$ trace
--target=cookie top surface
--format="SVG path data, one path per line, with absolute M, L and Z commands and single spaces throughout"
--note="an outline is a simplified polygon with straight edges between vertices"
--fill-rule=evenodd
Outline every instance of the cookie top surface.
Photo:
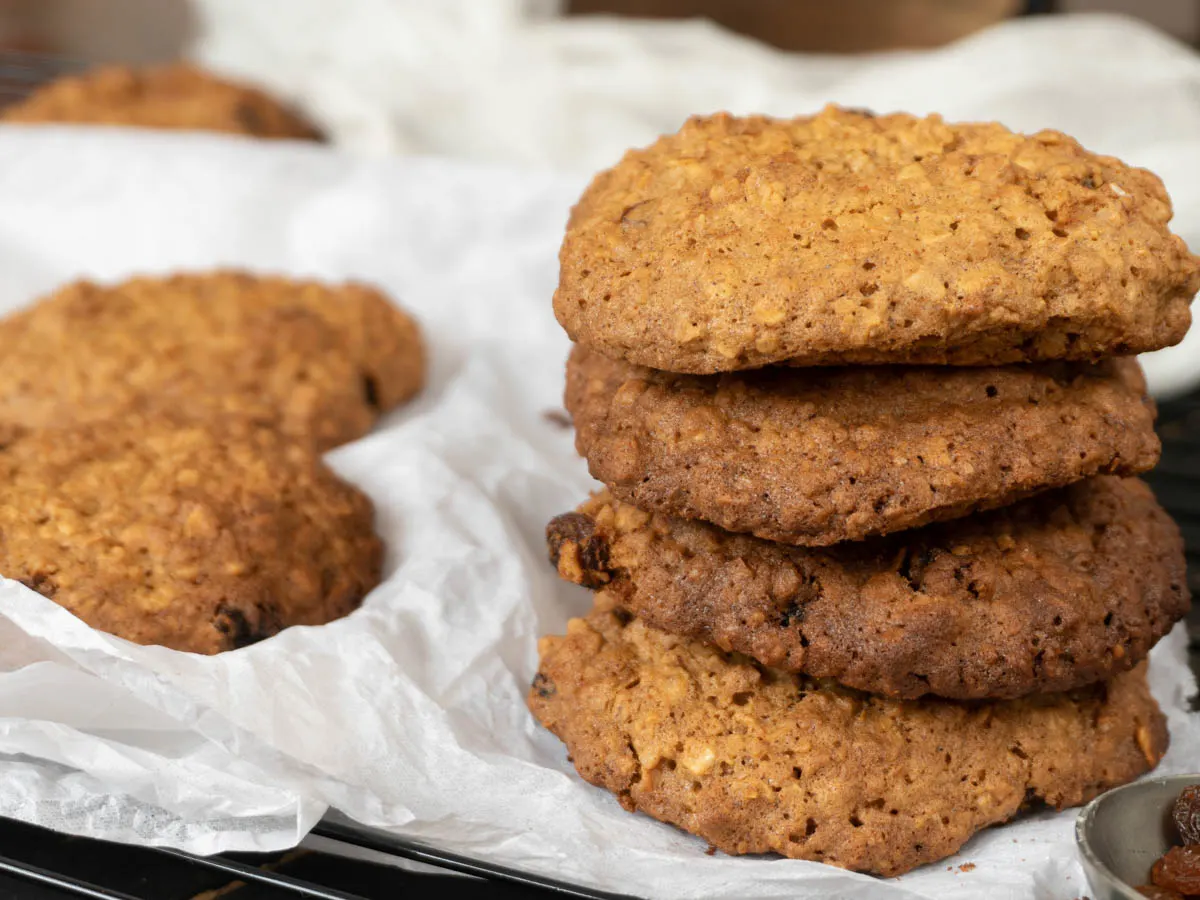
M 571 620 L 565 637 L 544 638 L 539 646 L 541 661 L 528 701 L 536 717 L 565 742 L 574 765 L 586 780 L 615 792 L 624 806 L 680 826 L 728 853 L 774 852 L 889 876 L 952 854 L 976 831 L 1014 816 L 1026 804 L 1040 800 L 1059 808 L 1076 805 L 1155 766 L 1167 747 L 1166 724 L 1147 688 L 1144 665 L 1107 683 L 1069 693 L 972 705 L 938 700 L 894 701 L 765 668 L 704 644 L 673 637 L 633 619 L 599 609 L 586 619 Z
M 1167 228 L 1172 206 L 1158 177 L 1109 157 L 1094 155 L 1060 132 L 1017 135 L 996 124 L 945 124 L 939 117 L 877 116 L 830 107 L 816 116 L 790 119 L 699 117 L 597 176 L 573 210 L 560 254 L 561 272 L 555 314 L 573 340 L 627 361 L 665 370 L 697 374 L 746 369 L 787 361 L 802 365 L 849 363 L 998 364 L 1045 359 L 1088 359 L 1141 352 L 1179 342 L 1190 323 L 1189 301 L 1200 286 L 1200 263 Z
M 117 421 L 80 426 L 70 430 L 17 433 L 0 451 L 0 575 L 19 581 L 55 601 L 92 626 L 136 642 L 201 653 L 233 649 L 297 624 L 320 624 L 350 613 L 379 581 L 383 548 L 373 529 L 373 505 L 363 493 L 336 477 L 310 448 L 270 429 L 238 419 L 189 423 L 162 416 L 128 415 Z
M 1101 473 L 1136 474 L 1157 463 L 1160 446 L 1153 429 L 1154 408 L 1134 360 L 997 367 L 851 367 L 828 369 L 775 368 L 716 376 L 678 375 L 630 365 L 576 346 L 568 363 L 565 403 L 575 422 L 577 446 L 595 477 L 608 485 L 616 497 L 648 510 L 711 522 L 729 530 L 789 543 L 818 546 L 901 530 L 1009 503 L 1025 495 Z
M 335 286 L 276 277 L 261 277 L 230 271 L 156 278 L 136 278 L 110 287 L 79 281 L 0 322 L 0 351 L 6 362 L 0 374 L 0 421 L 41 429 L 109 418 L 146 405 L 200 415 L 236 413 L 276 425 L 290 436 L 310 438 L 323 450 L 364 435 L 381 413 L 410 398 L 423 384 L 425 365 L 422 340 L 415 322 L 372 287 L 351 283 Z
M 931 694 L 960 699 L 1017 697 L 1037 692 L 1060 691 L 1102 680 L 1137 663 L 1188 609 L 1183 548 L 1178 529 L 1141 481 L 1102 476 L 1007 507 L 961 520 L 871 540 L 825 548 L 800 548 L 726 532 L 704 523 L 649 514 L 602 494 L 551 522 L 546 531 L 552 559 L 564 579 L 603 589 L 608 598 L 661 629 L 748 654 L 767 665 L 829 678 L 871 693 L 910 698 Z
M 64 76 L 34 91 L 29 97 L 0 111 L 0 122 L 35 124 L 63 123 L 130 126 L 161 129 L 214 131 L 266 138 L 321 140 L 321 135 L 310 122 L 258 89 L 222 79 L 189 64 L 175 64 L 142 68 L 107 66 L 78 75 Z

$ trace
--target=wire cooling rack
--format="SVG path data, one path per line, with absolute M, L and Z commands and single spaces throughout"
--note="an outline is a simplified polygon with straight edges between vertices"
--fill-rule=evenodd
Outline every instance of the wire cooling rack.
M 0 900 L 67 900 L 78 897 L 100 900 L 283 900 L 378 900 L 409 896 L 445 895 L 472 900 L 551 900 L 555 897 L 607 898 L 625 900 L 622 895 L 590 891 L 573 885 L 458 855 L 412 840 L 356 826 L 335 816 L 321 823 L 299 848 L 283 853 L 260 855 L 240 854 L 200 857 L 173 850 L 126 846 L 66 836 L 17 822 L 0 820 Z M 425 866 L 419 874 L 400 867 L 407 862 Z M 364 850 L 372 853 L 370 860 L 362 860 Z

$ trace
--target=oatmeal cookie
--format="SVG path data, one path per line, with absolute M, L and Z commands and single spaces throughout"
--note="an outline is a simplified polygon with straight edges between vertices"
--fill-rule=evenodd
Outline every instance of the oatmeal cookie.
M 425 368 L 423 344 L 416 323 L 374 288 L 352 283 L 336 285 L 226 271 L 159 278 L 136 278 L 110 287 L 80 281 L 0 322 L 0 421 L 39 429 L 110 418 L 150 406 L 202 416 L 234 413 L 272 423 L 289 435 L 310 439 L 323 450 L 354 439 L 368 431 L 381 413 L 411 398 L 422 386 Z
M 547 530 L 550 554 L 562 578 L 603 590 L 609 600 L 663 630 L 750 655 L 765 665 L 830 678 L 857 689 L 906 699 L 931 694 L 958 699 L 1011 698 L 1038 692 L 1062 691 L 1108 678 L 1137 664 L 1189 607 L 1182 542 L 1176 525 L 1139 480 L 1101 476 L 1006 507 L 960 520 L 865 541 L 824 548 L 802 548 L 726 532 L 708 524 L 647 513 L 602 494 L 551 522 Z
M 310 122 L 258 89 L 225 80 L 192 65 L 179 63 L 149 67 L 106 66 L 81 74 L 61 77 L 37 90 L 23 100 L 0 111 L 0 122 L 32 124 L 56 123 L 131 126 L 162 129 L 215 131 L 264 138 L 320 140 L 322 136 Z
M 57 431 L 8 432 L 0 458 L 0 575 L 21 581 L 94 627 L 138 643 L 209 654 L 246 645 L 293 625 L 319 625 L 349 614 L 380 580 L 382 546 L 373 529 L 373 506 L 366 496 L 334 475 L 311 449 L 268 428 L 236 418 L 191 422 L 156 413 Z
M 1106 789 L 1131 780 L 1157 765 L 1168 744 L 1166 724 L 1148 689 L 1144 664 L 1107 682 L 1071 692 L 987 703 L 889 700 L 756 665 L 748 658 L 661 632 L 630 616 L 597 608 L 588 618 L 571 620 L 565 637 L 544 637 L 539 646 L 541 663 L 527 701 L 537 719 L 564 742 L 581 777 L 616 794 L 623 806 L 676 825 L 733 854 L 773 852 L 888 876 L 949 856 L 980 829 L 1009 819 L 1030 804 L 1041 802 L 1060 808 L 1081 804 Z
M 1173 211 L 1161 181 L 1149 172 L 1091 153 L 1060 132 L 1017 135 L 997 124 L 947 124 L 939 117 L 881 116 L 830 107 L 817 115 L 789 120 L 721 115 L 697 118 L 597 176 L 573 210 L 560 254 L 561 276 L 553 307 L 571 339 L 612 356 L 667 371 L 703 374 L 788 362 L 799 365 L 922 363 L 976 365 L 1134 354 L 1178 343 L 1190 323 L 1189 303 L 1200 286 L 1200 262 L 1167 227 Z
M 568 363 L 565 403 L 575 422 L 577 450 L 587 459 L 592 475 L 609 486 L 614 496 L 648 510 L 711 522 L 725 529 L 789 543 L 819 546 L 900 530 L 1008 504 L 1024 496 L 1100 473 L 1137 474 L 1157 463 L 1161 446 L 1153 428 L 1154 410 L 1137 362 L 1131 359 L 986 368 L 862 367 L 799 370 L 779 367 L 717 376 L 680 375 L 637 367 L 576 346 Z

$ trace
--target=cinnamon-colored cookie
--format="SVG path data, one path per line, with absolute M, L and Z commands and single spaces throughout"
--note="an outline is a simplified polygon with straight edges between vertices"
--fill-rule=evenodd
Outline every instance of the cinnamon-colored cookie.
M 275 425 L 288 435 L 312 441 L 325 450 L 364 435 L 381 413 L 413 397 L 425 380 L 424 348 L 416 323 L 376 289 L 353 283 L 338 285 L 221 271 L 159 278 L 137 278 L 109 287 L 78 281 L 0 323 L 0 421 L 41 429 L 112 418 L 137 409 L 158 408 L 200 416 L 237 414 Z
M 320 625 L 350 613 L 379 581 L 383 548 L 373 529 L 371 500 L 328 470 L 310 446 L 243 419 L 213 419 L 197 424 L 158 413 L 60 430 L 9 434 L 0 454 L 0 576 L 18 580 L 56 602 L 92 626 L 136 642 L 201 653 L 232 649 L 272 635 L 288 625 Z
M 44 86 L 23 100 L 0 111 L 0 122 L 35 124 L 57 123 L 132 126 L 163 129 L 216 131 L 265 138 L 321 140 L 320 132 L 300 115 L 259 90 L 218 77 L 192 65 L 179 63 L 148 67 L 107 66 L 77 75 L 64 76 Z
M 564 741 L 576 769 L 587 781 L 614 792 L 624 807 L 680 826 L 727 853 L 776 853 L 892 876 L 953 854 L 971 835 L 1041 800 L 1057 808 L 1077 805 L 1156 766 L 1168 746 L 1166 723 L 1149 692 L 1144 665 L 1102 684 L 1066 693 L 987 703 L 888 700 L 756 665 L 747 658 L 659 631 L 630 616 L 601 609 L 569 623 L 566 637 L 544 637 L 539 646 L 541 663 L 527 702 L 539 721 Z
M 835 679 L 854 688 L 897 697 L 1005 698 L 1069 689 L 1107 678 L 1134 666 L 1189 608 L 1183 549 L 1178 529 L 1140 480 L 1101 476 L 1003 508 L 964 519 L 866 541 L 823 548 L 800 548 L 727 532 L 707 524 L 647 513 L 602 494 L 549 524 L 547 532 L 552 558 L 563 578 L 603 590 L 608 599 L 664 630 L 752 656 L 765 665 Z
M 946 124 L 940 117 L 880 116 L 829 107 L 818 115 L 787 120 L 721 115 L 697 118 L 597 176 L 573 210 L 560 254 L 561 276 L 553 307 L 572 340 L 615 357 L 662 370 L 703 374 L 788 362 L 799 365 L 858 363 L 993 364 L 1134 354 L 1179 342 L 1190 323 L 1189 303 L 1200 286 L 1199 262 L 1166 226 L 1173 211 L 1161 181 L 1151 173 L 1084 150 L 1075 140 L 1054 131 L 1019 136 L 997 124 Z
M 576 346 L 568 362 L 565 404 L 575 420 L 577 446 L 592 471 L 619 498 L 648 510 L 711 522 L 726 529 L 789 543 L 818 546 L 895 531 L 1003 505 L 1030 494 L 1099 473 L 1135 474 L 1152 468 L 1159 458 L 1159 441 L 1153 430 L 1154 408 L 1135 360 L 978 368 L 854 367 L 831 369 L 771 369 L 718 376 L 688 376 L 637 367 Z

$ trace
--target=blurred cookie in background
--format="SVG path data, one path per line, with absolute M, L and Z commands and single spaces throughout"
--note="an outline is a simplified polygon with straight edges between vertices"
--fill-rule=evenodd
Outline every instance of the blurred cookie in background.
M 108 125 L 179 130 L 202 130 L 273 139 L 322 140 L 319 130 L 299 114 L 258 89 L 221 78 L 189 64 L 177 63 L 149 67 L 105 66 L 81 74 L 64 76 L 34 90 L 30 95 L 0 111 L 0 122 L 31 124 L 62 123 Z

